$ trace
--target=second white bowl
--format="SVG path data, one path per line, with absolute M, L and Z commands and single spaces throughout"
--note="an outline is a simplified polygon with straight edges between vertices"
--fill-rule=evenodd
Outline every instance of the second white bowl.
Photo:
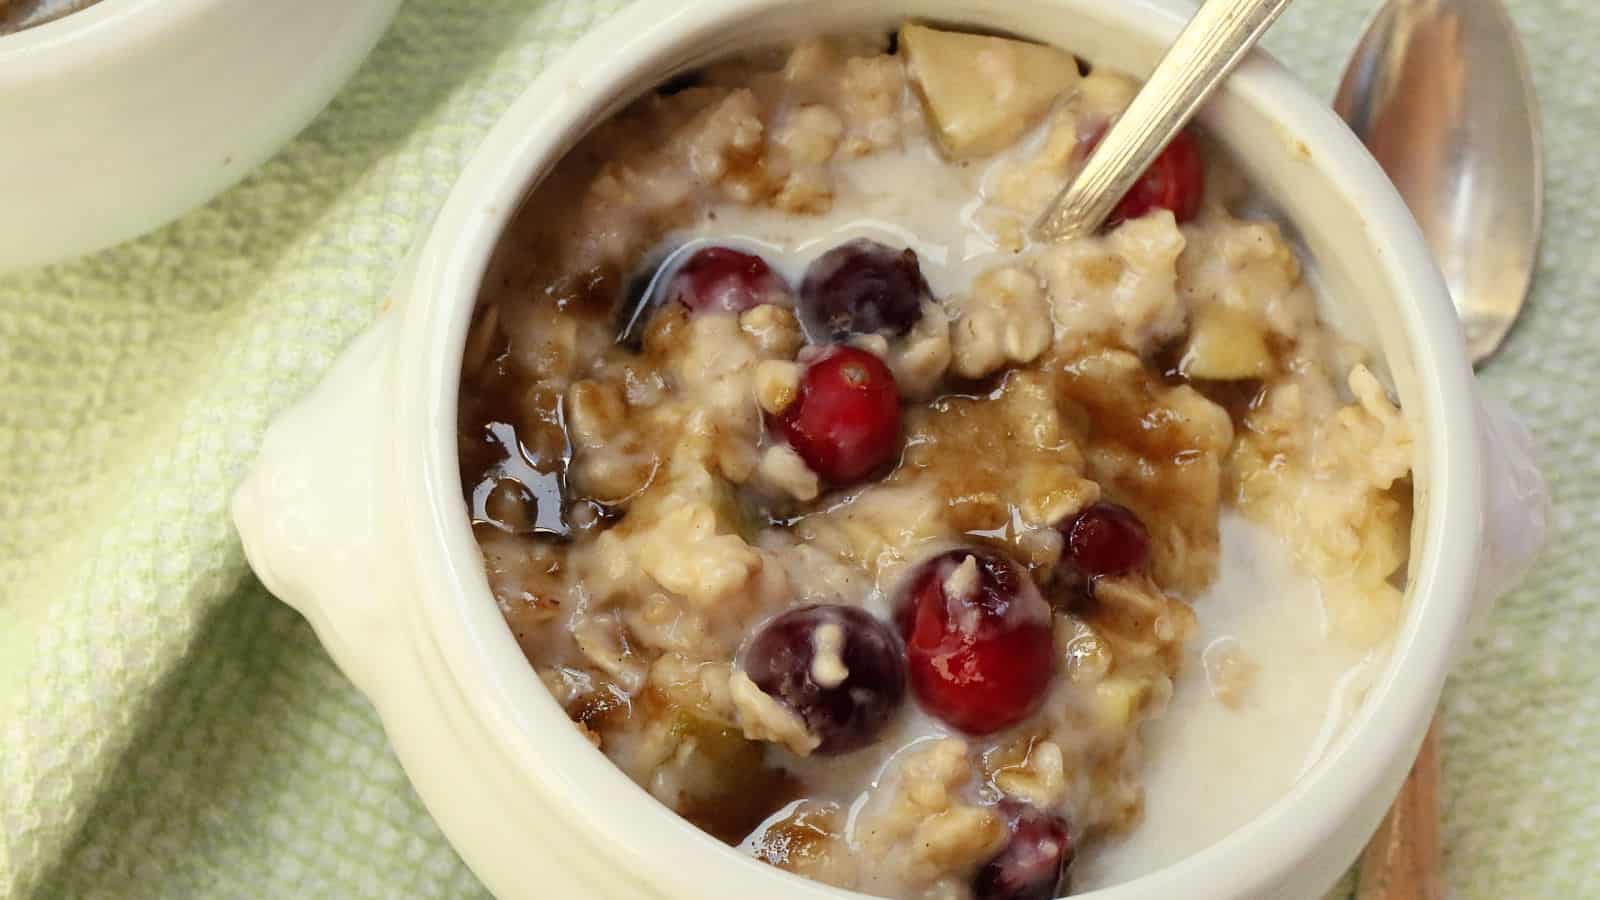
M 102 0 L 86 9 L 0 39 L 0 272 L 68 259 L 142 234 L 209 200 L 265 161 L 322 109 L 370 51 L 393 17 L 397 0 Z

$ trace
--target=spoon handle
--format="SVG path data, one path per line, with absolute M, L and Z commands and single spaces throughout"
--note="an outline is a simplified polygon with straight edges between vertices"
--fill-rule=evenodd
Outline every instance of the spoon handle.
M 1435 718 L 1412 769 L 1389 812 L 1368 844 L 1362 858 L 1356 900 L 1443 900 L 1444 892 L 1441 876 L 1441 854 L 1437 789 L 1439 778 L 1438 732 L 1443 725 Z
M 1126 193 L 1215 88 L 1288 5 L 1289 0 L 1206 0 L 1174 42 L 1122 116 L 1115 122 L 1091 154 L 1078 176 L 1058 195 L 1034 227 L 1036 237 L 1045 240 L 1064 239 L 1096 231 Z

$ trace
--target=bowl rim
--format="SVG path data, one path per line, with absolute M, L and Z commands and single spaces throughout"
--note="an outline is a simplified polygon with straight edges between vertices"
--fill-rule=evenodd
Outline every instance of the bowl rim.
M 488 593 L 460 494 L 453 433 L 461 345 L 489 255 L 525 193 L 589 124 L 608 114 L 616 94 L 643 91 L 638 77 L 674 47 L 805 0 L 706 0 L 692 5 L 640 0 L 589 33 L 531 84 L 500 120 L 461 175 L 414 257 L 408 304 L 396 350 L 398 455 L 402 472 L 422 474 L 422 490 L 399 492 L 423 596 L 414 624 L 436 646 L 472 714 L 495 738 L 506 761 L 550 802 L 549 813 L 639 879 L 675 896 L 716 895 L 718 888 L 758 886 L 785 898 L 859 898 L 736 855 L 648 796 L 571 728 L 540 728 L 563 714 L 523 658 Z M 1414 220 L 1378 166 L 1332 112 L 1285 68 L 1258 52 L 1243 64 L 1214 103 L 1237 103 L 1305 140 L 1323 178 L 1368 222 L 1367 240 L 1378 248 L 1418 374 L 1416 420 L 1425 423 L 1424 450 L 1430 460 L 1428 526 L 1416 545 L 1406 618 L 1394 638 L 1390 660 L 1359 710 L 1320 762 L 1265 811 L 1203 850 L 1140 878 L 1082 896 L 1118 900 L 1179 895 L 1218 898 L 1269 891 L 1328 839 L 1387 778 L 1395 759 L 1414 751 L 1465 623 L 1481 545 L 1483 502 L 1471 376 L 1453 307 Z M 1184 6 L 1174 0 L 1130 0 L 1118 5 L 1086 0 L 1048 0 L 1049 16 L 1088 11 L 1146 40 L 1168 43 L 1184 22 Z M 884 17 L 914 17 L 915 2 L 884 0 Z M 973 20 L 1007 14 L 951 0 L 944 6 L 971 9 Z M 825 19 L 847 4 L 819 3 Z M 609 60 L 604 68 L 582 64 L 596 56 Z

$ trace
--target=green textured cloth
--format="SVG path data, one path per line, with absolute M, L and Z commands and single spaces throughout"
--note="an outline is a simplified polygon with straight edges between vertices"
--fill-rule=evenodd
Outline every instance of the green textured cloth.
M 252 579 L 226 514 L 226 502 L 269 418 L 305 391 L 378 309 L 393 268 L 489 125 L 549 58 L 617 4 L 564 0 L 412 0 L 371 60 L 325 114 L 285 152 L 218 201 L 146 239 L 71 265 L 0 279 L 0 897 L 481 897 L 483 890 L 448 847 L 405 781 L 371 710 L 330 663 L 304 622 Z M 1546 107 L 1550 162 L 1548 235 L 1535 305 L 1485 379 L 1526 416 L 1540 441 L 1556 499 L 1552 545 L 1532 576 L 1499 606 L 1486 637 L 1448 689 L 1445 756 L 1447 865 L 1458 898 L 1600 898 L 1600 602 L 1590 564 L 1600 553 L 1600 428 L 1593 417 L 1600 393 L 1597 229 L 1600 105 L 1590 72 L 1600 52 L 1600 9 L 1586 0 L 1512 0 L 1530 43 Z M 1303 0 L 1268 40 L 1326 94 L 1370 4 L 1351 0 Z

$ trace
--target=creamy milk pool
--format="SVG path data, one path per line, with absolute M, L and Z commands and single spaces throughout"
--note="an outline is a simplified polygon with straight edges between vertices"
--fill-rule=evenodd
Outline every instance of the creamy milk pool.
M 1086 889 L 1119 883 L 1163 867 L 1212 844 L 1271 805 L 1320 757 L 1359 705 L 1381 663 L 1380 653 L 1357 651 L 1328 636 L 1318 585 L 1294 570 L 1280 539 L 1229 510 L 1222 516 L 1222 561 L 1216 581 L 1194 604 L 1200 629 L 1190 645 L 1168 711 L 1144 727 L 1146 800 L 1143 819 L 1136 828 L 1079 859 L 1073 884 Z M 1215 667 L 1206 664 L 1222 648 L 1234 648 L 1256 668 L 1245 697 L 1235 708 L 1223 703 L 1212 688 Z
M 1318 583 L 1295 570 L 1288 547 L 1272 532 L 1227 509 L 1221 517 L 1221 560 L 1215 583 L 1192 603 L 1199 623 L 1167 712 L 1144 727 L 1144 817 L 1129 834 L 1089 846 L 1073 867 L 1074 892 L 1113 885 L 1151 872 L 1211 845 L 1273 804 L 1321 756 L 1361 702 L 1385 651 L 1358 650 L 1330 636 Z M 909 141 L 904 155 L 877 155 L 842 165 L 831 212 L 807 217 L 730 204 L 716 207 L 706 222 L 676 234 L 676 240 L 745 245 L 758 251 L 795 284 L 811 258 L 843 241 L 861 236 L 913 248 L 935 296 L 963 292 L 977 275 L 1016 256 L 996 244 L 973 219 L 984 189 L 984 166 L 951 166 L 925 141 Z M 797 765 L 808 782 L 826 789 L 871 783 L 911 749 L 953 731 L 911 706 L 880 740 L 903 748 L 887 761 L 821 756 Z M 1245 680 L 1231 703 L 1226 669 L 1230 662 Z M 858 801 L 851 814 L 852 827 L 863 803 Z M 788 807 L 771 817 L 774 822 L 790 814 Z

